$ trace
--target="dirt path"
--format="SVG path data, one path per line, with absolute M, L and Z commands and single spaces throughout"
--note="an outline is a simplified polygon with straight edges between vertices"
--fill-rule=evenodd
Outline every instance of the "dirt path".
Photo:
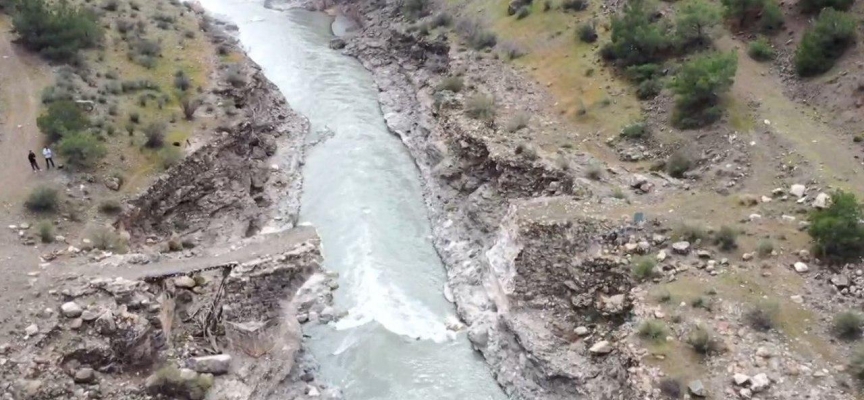
M 45 63 L 12 43 L 13 36 L 8 18 L 3 17 L 0 21 L 0 74 L 0 111 L 0 168 L 3 172 L 0 176 L 0 198 L 5 212 L 9 212 L 18 206 L 26 191 L 46 176 L 33 173 L 26 160 L 27 151 L 31 149 L 40 156 L 39 161 L 42 162 L 40 151 L 43 139 L 35 123 L 40 110 L 39 95 L 44 87 L 50 83 L 50 72 Z
M 37 277 L 27 274 L 38 269 L 40 248 L 23 246 L 18 243 L 17 232 L 7 229 L 8 225 L 34 221 L 24 214 L 22 202 L 29 190 L 39 182 L 50 179 L 54 174 L 33 174 L 26 159 L 29 148 L 38 153 L 41 149 L 42 137 L 35 123 L 40 109 L 39 95 L 42 89 L 52 81 L 49 67 L 35 56 L 28 54 L 13 43 L 10 23 L 7 17 L 0 17 L 0 228 L 0 301 L 0 325 L 10 328 L 0 331 L 0 344 L 18 325 L 7 323 L 22 315 L 37 295 Z

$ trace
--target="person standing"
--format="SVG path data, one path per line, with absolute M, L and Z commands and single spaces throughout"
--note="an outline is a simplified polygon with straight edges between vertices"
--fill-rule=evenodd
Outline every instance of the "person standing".
M 40 167 L 36 161 L 36 157 L 35 152 L 34 154 L 32 150 L 30 150 L 28 155 L 28 159 L 30 163 L 31 167 L 34 172 L 39 171 L 41 171 Z
M 42 153 L 45 159 L 46 165 L 46 169 L 50 169 L 52 167 L 56 167 L 53 160 L 53 153 L 51 149 L 47 146 L 42 149 Z

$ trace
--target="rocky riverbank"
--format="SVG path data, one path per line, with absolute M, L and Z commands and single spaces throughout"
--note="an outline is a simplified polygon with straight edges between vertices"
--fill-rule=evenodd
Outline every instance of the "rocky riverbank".
M 583 256 L 596 234 L 603 233 L 599 221 L 589 225 L 556 217 L 552 208 L 534 207 L 535 215 L 524 212 L 532 202 L 565 201 L 576 205 L 595 189 L 592 183 L 577 177 L 591 161 L 538 157 L 539 150 L 506 134 L 503 125 L 487 124 L 468 117 L 459 105 L 467 100 L 469 95 L 436 88 L 447 77 L 457 73 L 474 92 L 493 94 L 499 116 L 531 106 L 533 127 L 552 122 L 540 112 L 544 99 L 541 91 L 501 62 L 454 49 L 445 37 L 423 37 L 408 32 L 407 24 L 391 17 L 399 12 L 396 4 L 353 2 L 347 5 L 363 16 L 359 33 L 346 39 L 345 53 L 358 58 L 373 74 L 380 91 L 381 106 L 390 129 L 400 136 L 414 157 L 423 178 L 437 248 L 447 266 L 449 282 L 444 294 L 456 304 L 460 316 L 469 326 L 467 335 L 477 349 L 484 355 L 499 383 L 513 398 L 636 398 L 638 391 L 631 386 L 627 367 L 635 363 L 625 349 L 613 353 L 603 336 L 617 334 L 615 329 L 629 308 L 628 279 L 621 260 L 584 259 L 579 269 L 570 265 L 571 258 Z M 591 338 L 577 337 L 572 332 L 590 321 Z M 560 282 L 573 283 L 562 293 Z

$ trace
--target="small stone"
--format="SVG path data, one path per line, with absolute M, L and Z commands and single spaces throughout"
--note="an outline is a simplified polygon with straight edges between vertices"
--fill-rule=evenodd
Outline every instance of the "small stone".
M 220 375 L 229 372 L 232 358 L 227 354 L 221 354 L 219 355 L 196 357 L 187 361 L 187 367 L 199 373 L 210 373 L 216 375 Z
M 800 295 L 794 295 L 790 296 L 790 298 L 791 301 L 797 304 L 803 304 L 804 302 L 804 300 L 802 296 Z
M 67 318 L 76 318 L 82 315 L 83 311 L 81 307 L 77 303 L 73 302 L 68 302 L 61 305 L 61 311 L 63 315 Z
M 82 368 L 76 371 L 73 379 L 75 383 L 88 384 L 94 382 L 96 377 L 94 370 L 90 368 Z
M 196 286 L 196 283 L 194 279 L 188 276 L 181 276 L 174 279 L 174 287 L 181 288 L 190 289 Z
M 37 325 L 36 324 L 32 324 L 25 328 L 25 335 L 29 337 L 30 336 L 36 335 L 39 331 L 39 329 Z
M 83 324 L 83 319 L 81 318 L 77 318 L 75 319 L 74 319 L 70 322 L 69 327 L 70 329 L 75 330 L 80 329 L 80 328 Z
M 742 388 L 739 392 L 740 397 L 745 398 L 743 399 L 748 399 L 752 398 L 752 394 L 753 394 L 751 390 L 747 388 Z
M 690 393 L 694 396 L 699 397 L 706 397 L 706 391 L 704 386 L 701 380 L 695 380 L 688 383 L 688 389 Z
M 753 259 L 754 258 L 754 254 L 752 253 L 745 253 L 743 254 L 742 255 L 742 260 L 745 261 L 749 261 Z
M 657 255 L 656 257 L 658 261 L 662 262 L 663 261 L 667 258 L 667 254 L 665 250 L 660 250 Z
M 828 194 L 824 193 L 819 193 L 816 198 L 812 204 L 812 206 L 816 208 L 821 209 L 827 208 L 830 202 L 830 197 Z
M 589 334 L 590 333 L 587 327 L 582 326 L 578 326 L 574 331 L 575 334 L 579 336 L 585 336 Z
M 806 191 L 806 187 L 803 185 L 797 184 L 795 184 L 790 187 L 789 193 L 799 198 L 803 197 Z
M 686 241 L 680 241 L 682 242 L 677 242 L 672 245 L 672 248 L 675 253 L 683 255 L 689 254 L 690 250 L 690 243 Z
M 593 344 L 589 350 L 592 354 L 596 354 L 603 355 L 610 353 L 613 349 L 610 343 L 604 340 Z
M 737 374 L 734 374 L 733 379 L 734 383 L 738 386 L 743 386 L 747 384 L 750 380 L 750 377 L 744 374 L 739 373 L 735 373 Z
M 108 335 L 116 331 L 116 324 L 114 320 L 113 312 L 109 310 L 102 314 L 94 323 L 95 328 L 97 332 L 104 335 Z
M 756 375 L 751 378 L 751 385 L 750 389 L 755 393 L 761 392 L 767 389 L 771 384 L 770 380 L 765 373 L 761 373 Z
M 805 273 L 809 271 L 809 267 L 805 263 L 801 262 L 798 262 L 794 263 L 794 268 L 797 272 L 801 273 Z
M 709 251 L 705 250 L 699 250 L 696 252 L 697 256 L 698 257 L 704 259 L 708 259 L 711 257 L 711 253 Z
M 832 284 L 839 288 L 845 288 L 849 286 L 850 284 L 848 277 L 842 274 L 835 274 L 830 280 Z
M 757 222 L 761 220 L 762 218 L 763 217 L 759 214 L 754 214 L 751 214 L 748 218 L 750 222 Z

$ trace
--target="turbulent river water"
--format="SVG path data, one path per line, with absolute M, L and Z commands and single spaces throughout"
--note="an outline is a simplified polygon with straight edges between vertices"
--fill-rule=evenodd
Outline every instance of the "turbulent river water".
M 310 120 L 313 134 L 326 139 L 308 151 L 304 172 L 301 221 L 315 225 L 322 239 L 326 267 L 340 273 L 340 289 L 336 291 L 336 306 L 350 313 L 335 324 L 306 328 L 311 348 L 321 365 L 321 379 L 340 387 L 348 400 L 383 399 L 403 400 L 424 399 L 505 399 L 484 362 L 471 348 L 463 333 L 455 334 L 447 329 L 447 322 L 455 319 L 455 308 L 444 299 L 445 272 L 430 240 L 431 232 L 423 200 L 419 174 L 411 158 L 399 139 L 387 130 L 377 99 L 377 90 L 369 72 L 355 60 L 328 48 L 334 20 L 327 15 L 298 10 L 281 11 L 264 8 L 264 0 L 199 0 L 208 11 L 239 26 L 239 39 L 251 58 L 263 68 L 266 76 L 278 86 L 292 107 Z

